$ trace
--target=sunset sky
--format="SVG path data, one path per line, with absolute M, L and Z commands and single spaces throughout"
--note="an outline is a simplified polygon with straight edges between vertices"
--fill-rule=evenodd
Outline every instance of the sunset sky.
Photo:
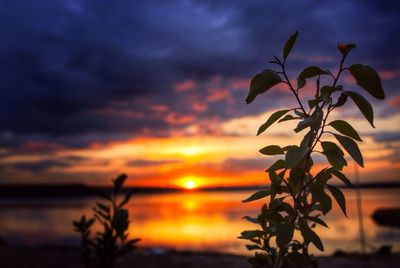
M 256 136 L 257 129 L 274 110 L 294 106 L 293 95 L 281 85 L 246 106 L 245 100 L 252 76 L 266 68 L 273 55 L 281 56 L 283 44 L 294 31 L 299 30 L 299 36 L 288 62 L 290 76 L 294 79 L 304 67 L 315 65 L 336 71 L 341 56 L 336 47 L 338 42 L 352 42 L 358 45 L 347 62 L 372 65 L 381 76 L 387 99 L 380 101 L 367 96 L 375 108 L 375 130 L 371 127 L 351 101 L 340 111 L 333 114 L 333 118 L 348 119 L 364 139 L 359 148 L 364 152 L 365 166 L 360 172 L 363 182 L 400 180 L 400 3 L 396 1 L 197 1 L 93 1 L 71 0 L 66 1 L 1 1 L 0 7 L 0 183 L 69 183 L 108 184 L 110 178 L 124 172 L 128 174 L 130 185 L 163 187 L 184 186 L 189 179 L 199 186 L 230 186 L 268 183 L 265 170 L 274 160 L 258 153 L 259 149 L 270 144 L 298 144 L 302 133 L 294 135 L 292 123 L 278 123 L 261 136 Z M 348 89 L 359 91 L 347 73 L 341 83 Z M 300 92 L 303 99 L 312 95 L 312 88 L 306 87 Z M 316 157 L 317 167 L 323 166 L 325 159 Z M 352 174 L 353 163 L 349 160 L 348 175 Z

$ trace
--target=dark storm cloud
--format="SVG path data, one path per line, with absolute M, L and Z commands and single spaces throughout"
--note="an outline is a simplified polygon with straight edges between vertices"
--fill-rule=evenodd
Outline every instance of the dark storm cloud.
M 323 61 L 330 68 L 337 55 L 335 44 L 340 41 L 349 41 L 361 44 L 352 58 L 373 65 L 382 70 L 400 70 L 398 36 L 400 30 L 399 3 L 387 1 L 267 1 L 80 1 L 3 1 L 0 6 L 0 88 L 2 95 L 0 99 L 0 132 L 15 137 L 3 143 L 19 145 L 38 137 L 66 146 L 76 143 L 84 147 L 92 141 L 104 140 L 139 135 L 150 135 L 167 136 L 172 131 L 181 129 L 190 124 L 213 118 L 218 121 L 265 110 L 265 105 L 272 108 L 286 102 L 287 94 L 276 92 L 249 106 L 243 104 L 247 89 L 229 91 L 229 97 L 212 99 L 208 82 L 218 76 L 224 81 L 235 78 L 248 79 L 256 72 L 264 68 L 267 61 L 273 53 L 279 55 L 284 41 L 290 33 L 299 30 L 301 34 L 293 56 L 291 72 L 300 70 L 306 64 Z M 193 80 L 199 86 L 192 91 L 185 93 L 174 91 L 175 84 L 185 80 Z M 193 119 L 174 124 L 167 118 L 176 118 L 191 114 Z M 192 110 L 194 101 L 207 103 L 207 109 Z M 152 108 L 157 104 L 167 107 L 161 112 Z M 398 87 L 386 95 L 393 96 L 398 94 Z M 217 86 L 230 88 L 226 81 Z M 398 78 L 391 85 L 398 85 Z

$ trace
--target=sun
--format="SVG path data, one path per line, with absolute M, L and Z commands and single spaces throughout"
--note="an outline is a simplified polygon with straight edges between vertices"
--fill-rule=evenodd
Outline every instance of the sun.
M 196 182 L 194 180 L 190 179 L 189 179 L 185 181 L 184 186 L 187 189 L 195 189 L 197 186 Z

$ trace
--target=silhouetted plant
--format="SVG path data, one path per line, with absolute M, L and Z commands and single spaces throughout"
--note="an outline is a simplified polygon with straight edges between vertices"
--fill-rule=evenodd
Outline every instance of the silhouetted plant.
M 306 129 L 306 131 L 299 145 L 289 145 L 282 147 L 275 145 L 270 145 L 261 149 L 260 153 L 270 156 L 281 155 L 285 156 L 272 164 L 267 170 L 271 182 L 269 190 L 260 190 L 242 202 L 248 202 L 266 197 L 270 199 L 262 206 L 261 213 L 255 218 L 245 216 L 248 221 L 258 224 L 261 228 L 257 230 L 244 231 L 239 238 L 250 240 L 252 244 L 246 246 L 250 250 L 256 250 L 255 256 L 248 260 L 256 267 L 318 267 L 318 263 L 308 249 L 311 243 L 320 251 L 324 250 L 322 241 L 313 229 L 317 224 L 328 227 L 321 217 L 329 212 L 332 207 L 332 198 L 327 194 L 328 190 L 346 215 L 345 197 L 341 190 L 331 184 L 330 179 L 334 176 L 351 188 L 352 184 L 342 172 L 343 167 L 348 165 L 341 147 L 363 168 L 364 163 L 362 155 L 355 141 L 362 141 L 356 130 L 348 122 L 341 120 L 328 121 L 328 117 L 332 111 L 344 105 L 350 97 L 373 128 L 373 110 L 371 104 L 359 93 L 347 90 L 338 82 L 342 73 L 348 71 L 353 77 L 357 85 L 377 99 L 384 99 L 384 93 L 378 73 L 368 65 L 356 64 L 345 67 L 345 60 L 351 50 L 355 48 L 356 44 L 339 44 L 338 49 L 341 55 L 341 60 L 336 75 L 329 71 L 316 66 L 310 66 L 304 69 L 297 77 L 297 86 L 293 85 L 286 72 L 286 61 L 296 41 L 298 33 L 296 32 L 288 40 L 283 49 L 283 58 L 274 57 L 270 63 L 276 65 L 280 70 L 265 70 L 255 76 L 252 80 L 246 102 L 250 103 L 260 94 L 264 93 L 277 84 L 284 84 L 296 99 L 298 106 L 274 112 L 258 130 L 257 135 L 261 134 L 276 122 L 280 123 L 290 120 L 297 120 L 298 124 L 294 131 L 298 133 Z M 310 78 L 316 78 L 315 89 L 315 96 L 308 100 L 308 108 L 304 105 L 299 95 L 301 90 Z M 320 170 L 313 169 L 313 154 L 323 154 L 327 160 L 327 166 Z M 338 142 L 338 144 L 332 140 L 321 140 L 328 134 Z M 295 232 L 300 232 L 299 240 L 294 239 Z M 325 81 L 330 81 L 328 85 L 321 86 Z
M 136 239 L 128 240 L 129 215 L 128 210 L 124 208 L 131 198 L 131 193 L 126 194 L 123 199 L 119 202 L 118 197 L 124 183 L 127 178 L 126 174 L 120 174 L 113 182 L 113 190 L 111 195 L 104 193 L 99 194 L 106 202 L 96 202 L 96 207 L 93 208 L 94 214 L 94 218 L 87 219 L 84 214 L 79 221 L 73 221 L 74 231 L 81 233 L 81 254 L 84 259 L 86 268 L 108 268 L 112 267 L 117 258 L 121 257 L 125 254 L 130 252 L 136 248 L 136 243 L 141 239 Z M 98 232 L 91 238 L 91 231 L 96 221 L 101 224 L 102 230 Z

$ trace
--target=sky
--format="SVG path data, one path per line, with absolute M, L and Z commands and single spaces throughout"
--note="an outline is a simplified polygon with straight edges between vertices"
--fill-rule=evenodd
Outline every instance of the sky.
M 109 185 L 109 179 L 123 172 L 128 174 L 130 185 L 166 187 L 184 185 L 187 180 L 194 180 L 198 186 L 230 186 L 268 183 L 265 169 L 275 160 L 259 154 L 258 149 L 270 144 L 298 144 L 302 137 L 293 133 L 294 124 L 284 123 L 271 127 L 266 134 L 256 136 L 257 129 L 273 111 L 295 105 L 291 92 L 281 86 L 259 97 L 250 106 L 245 103 L 251 78 L 257 73 L 270 66 L 268 62 L 274 55 L 281 56 L 283 44 L 292 33 L 299 30 L 299 37 L 287 63 L 290 79 L 295 79 L 300 71 L 311 64 L 336 71 L 341 57 L 336 47 L 339 42 L 354 43 L 358 45 L 348 58 L 348 64 L 359 63 L 371 65 L 379 72 L 386 92 L 386 100 L 375 100 L 368 96 L 375 109 L 375 129 L 370 126 L 353 103 L 349 102 L 343 110 L 333 113 L 333 118 L 349 120 L 364 139 L 360 146 L 364 154 L 365 166 L 360 172 L 362 181 L 398 181 L 400 168 L 400 28 L 400 4 L 396 1 L 210 1 L 132 1 L 80 0 L 58 1 L 14 1 L 0 2 L 0 183 L 87 183 L 93 185 Z M 349 75 L 345 73 L 342 83 L 345 88 L 361 92 Z M 307 87 L 300 92 L 303 101 L 310 96 L 312 89 Z M 317 166 L 324 166 L 324 159 L 316 157 Z M 348 175 L 353 173 L 353 165 L 349 158 Z

